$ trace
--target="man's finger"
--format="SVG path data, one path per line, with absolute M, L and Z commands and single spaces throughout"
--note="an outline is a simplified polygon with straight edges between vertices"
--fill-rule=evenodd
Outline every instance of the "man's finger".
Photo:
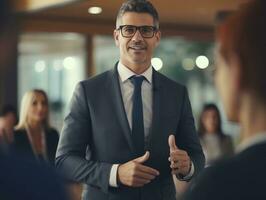
M 178 149 L 175 142 L 175 136 L 174 135 L 170 135 L 168 139 L 168 143 L 170 148 L 170 152 L 171 152 Z
M 148 183 L 150 183 L 150 180 L 145 179 L 137 177 L 135 177 L 132 182 L 132 186 L 135 187 L 141 187 Z
M 149 151 L 146 151 L 144 155 L 133 160 L 134 161 L 141 164 L 143 163 L 149 159 L 149 154 L 150 156 Z
M 143 172 L 151 175 L 158 176 L 159 175 L 159 171 L 153 168 L 143 165 L 139 165 L 138 167 L 138 171 L 142 171 Z
M 134 177 L 136 177 L 148 180 L 153 180 L 156 176 L 155 175 L 151 175 L 151 174 L 140 171 L 136 172 L 136 174 L 135 172 Z

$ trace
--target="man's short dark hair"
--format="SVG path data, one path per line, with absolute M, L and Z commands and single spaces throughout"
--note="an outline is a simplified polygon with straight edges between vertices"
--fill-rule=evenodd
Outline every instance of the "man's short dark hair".
M 119 21 L 123 15 L 127 12 L 131 12 L 144 13 L 150 14 L 153 18 L 154 22 L 154 26 L 157 28 L 159 28 L 159 16 L 157 11 L 153 5 L 148 1 L 144 0 L 129 0 L 125 2 L 124 2 L 120 8 L 117 15 L 116 24 L 117 29 L 120 24 L 119 25 Z

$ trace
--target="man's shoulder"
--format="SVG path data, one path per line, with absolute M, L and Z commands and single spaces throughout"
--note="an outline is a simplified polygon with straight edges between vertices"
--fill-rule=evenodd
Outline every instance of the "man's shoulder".
M 205 168 L 201 174 L 196 178 L 192 185 L 191 190 L 187 193 L 186 200 L 191 200 L 198 199 L 199 195 L 204 199 L 216 199 L 220 200 L 229 199 L 253 199 L 249 197 L 256 197 L 261 196 L 265 197 L 264 186 L 265 188 L 266 180 L 260 177 L 266 177 L 265 167 L 266 167 L 263 157 L 256 154 L 257 150 L 253 150 L 256 148 L 260 148 L 258 152 L 262 151 L 262 147 L 263 146 L 258 146 L 253 149 L 249 149 L 244 151 L 229 159 L 224 160 L 220 161 L 212 166 Z M 256 187 L 250 186 L 251 182 L 252 184 L 256 183 Z
M 77 84 L 77 87 L 81 87 L 85 89 L 100 89 L 100 88 L 105 86 L 109 84 L 107 83 L 114 77 L 115 73 L 115 69 L 111 69 L 111 70 L 106 71 L 100 74 L 93 76 L 81 81 Z
M 155 73 L 154 76 L 161 81 L 159 82 L 166 85 L 169 87 L 177 88 L 182 89 L 186 88 L 185 87 L 184 85 L 174 80 L 159 72 L 155 71 L 153 72 Z
M 230 181 L 230 182 L 243 180 L 243 181 L 247 178 L 256 180 L 257 177 L 262 176 L 266 177 L 266 172 L 265 170 L 266 166 L 266 162 L 264 158 L 266 150 L 266 143 L 263 145 L 256 145 L 245 150 L 230 158 L 219 161 L 211 167 L 207 167 L 202 174 L 202 179 L 207 181 L 211 180 L 215 180 L 216 184 L 221 183 L 221 184 L 225 181 Z
M 108 77 L 109 77 L 115 73 L 114 69 L 113 69 L 106 71 L 102 73 L 92 76 L 80 82 L 83 84 L 88 85 L 86 84 L 91 84 L 104 81 L 108 79 Z

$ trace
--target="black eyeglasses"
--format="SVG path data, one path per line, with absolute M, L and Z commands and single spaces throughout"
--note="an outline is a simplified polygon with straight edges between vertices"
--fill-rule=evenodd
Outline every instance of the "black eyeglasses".
M 121 33 L 123 37 L 130 38 L 134 36 L 137 30 L 139 30 L 140 33 L 143 38 L 152 38 L 157 31 L 157 28 L 153 26 L 142 26 L 126 25 L 122 25 L 116 30 L 121 30 Z

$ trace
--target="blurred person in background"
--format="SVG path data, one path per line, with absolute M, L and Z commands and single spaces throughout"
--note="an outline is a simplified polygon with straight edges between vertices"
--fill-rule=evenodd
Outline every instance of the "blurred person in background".
M 217 43 L 216 56 L 216 68 L 215 82 L 223 102 L 226 114 L 229 120 L 239 122 L 241 126 L 241 142 L 236 150 L 236 155 L 231 158 L 209 167 L 197 179 L 184 199 L 189 200 L 203 199 L 206 200 L 232 200 L 239 199 L 243 200 L 258 199 L 266 199 L 265 184 L 266 186 L 266 99 L 266 86 L 265 69 L 266 47 L 266 0 L 253 0 L 245 4 L 237 11 L 226 19 L 227 20 L 218 27 L 216 38 Z
M 3 144 L 5 142 L 8 144 L 12 143 L 14 139 L 13 132 L 14 127 L 17 123 L 17 115 L 16 110 L 13 106 L 9 105 L 4 105 L 6 106 L 3 106 L 0 112 L 0 140 Z
M 45 160 L 53 164 L 55 159 L 55 155 L 59 137 L 58 132 L 50 126 L 49 121 L 49 117 L 48 98 L 46 94 L 43 90 L 34 89 L 25 93 L 22 99 L 20 110 L 20 116 L 18 125 L 15 127 L 14 136 L 14 145 L 15 149 L 21 153 L 25 153 L 34 157 L 38 160 Z
M 20 155 L 2 151 L 2 145 L 0 142 L 0 200 L 17 200 L 26 199 L 31 200 L 35 199 L 42 200 L 67 200 L 66 192 L 61 179 L 51 168 L 44 165 L 42 166 L 35 162 L 33 162 L 27 158 Z M 9 31 L 17 29 L 13 21 L 14 17 L 11 13 L 11 8 L 9 5 L 10 0 L 1 0 L 0 3 L 0 80 L 4 72 L 6 67 L 7 69 L 9 59 L 13 56 L 13 52 L 12 48 L 16 46 L 12 37 L 16 34 Z M 1 98 L 1 92 L 0 94 L 0 100 Z M 0 86 L 1 88 L 1 81 Z
M 205 104 L 202 111 L 200 115 L 199 121 L 198 132 L 199 134 L 200 140 L 206 160 L 206 164 L 207 166 L 211 164 L 218 159 L 223 158 L 229 157 L 234 154 L 232 153 L 234 152 L 233 148 L 233 144 L 232 140 L 230 136 L 225 135 L 222 129 L 222 125 L 220 113 L 216 105 L 211 103 L 207 104 Z
M 11 61 L 15 54 L 16 50 L 17 27 L 15 21 L 16 21 L 14 16 L 11 11 L 12 10 L 10 4 L 9 6 L 9 1 L 5 0 L 1 0 L 0 3 L 0 107 L 2 107 L 1 103 L 2 99 L 2 81 L 4 77 L 4 75 L 7 69 L 11 62 Z M 5 118 L 2 113 L 0 119 L 0 150 L 4 150 L 5 152 L 8 148 L 8 145 L 11 140 L 12 142 L 12 135 L 8 133 L 6 133 L 10 131 L 5 129 L 7 127 Z

